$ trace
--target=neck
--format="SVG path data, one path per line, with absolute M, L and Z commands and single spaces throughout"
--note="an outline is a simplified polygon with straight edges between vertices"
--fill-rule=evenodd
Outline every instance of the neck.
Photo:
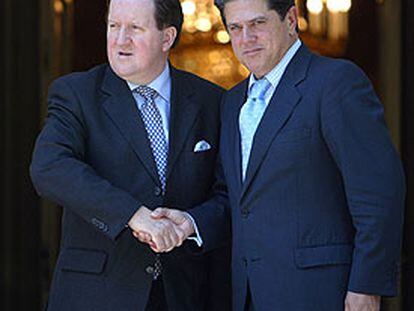
M 129 82 L 139 85 L 147 85 L 154 81 L 157 77 L 161 75 L 167 65 L 167 56 L 163 61 L 153 67 L 151 71 L 141 76 L 136 76 L 126 79 Z

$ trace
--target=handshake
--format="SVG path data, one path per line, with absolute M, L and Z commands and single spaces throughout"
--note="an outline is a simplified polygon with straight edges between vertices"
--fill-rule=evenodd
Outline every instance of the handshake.
M 184 241 L 195 232 L 193 222 L 190 216 L 185 212 L 179 210 L 166 208 L 158 208 L 153 211 L 150 210 L 144 206 L 141 206 L 128 223 L 128 226 L 132 229 L 134 237 L 140 241 L 149 245 L 153 251 L 159 253 L 164 252 L 168 252 L 177 247 L 181 246 Z

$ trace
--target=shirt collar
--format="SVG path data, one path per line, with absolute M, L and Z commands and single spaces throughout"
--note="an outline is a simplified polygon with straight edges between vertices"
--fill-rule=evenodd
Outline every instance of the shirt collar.
M 271 85 L 273 89 L 276 88 L 285 70 L 292 59 L 302 44 L 301 40 L 297 39 L 288 50 L 285 54 L 281 60 L 270 72 L 266 74 L 264 78 L 268 80 Z M 257 81 L 253 74 L 250 74 L 249 83 L 249 89 L 248 87 L 249 93 L 253 83 Z
M 170 101 L 171 89 L 171 81 L 169 64 L 167 63 L 166 63 L 165 67 L 161 74 L 152 81 L 147 86 L 157 91 L 158 95 L 168 102 Z M 127 81 L 126 81 L 131 91 L 132 91 L 137 87 L 140 85 Z

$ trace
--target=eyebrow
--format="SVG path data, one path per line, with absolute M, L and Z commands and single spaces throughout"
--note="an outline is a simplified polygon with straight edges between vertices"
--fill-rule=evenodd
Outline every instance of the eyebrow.
M 139 20 L 132 20 L 134 21 L 130 21 L 129 24 L 137 25 L 140 26 L 141 24 Z M 110 23 L 108 22 L 117 23 L 121 23 L 118 20 L 114 19 L 109 19 L 108 17 L 107 22 Z
M 262 15 L 255 17 L 245 22 L 247 23 L 251 23 L 257 21 L 263 20 L 267 20 L 268 19 L 265 15 Z M 238 25 L 244 22 L 242 21 L 240 22 L 228 22 L 228 24 L 229 26 L 234 25 Z

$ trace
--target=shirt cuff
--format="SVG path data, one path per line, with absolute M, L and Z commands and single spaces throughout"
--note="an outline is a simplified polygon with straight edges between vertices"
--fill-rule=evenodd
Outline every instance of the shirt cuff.
M 184 213 L 191 219 L 195 232 L 195 236 L 191 236 L 186 239 L 191 240 L 192 240 L 196 242 L 199 248 L 200 247 L 203 245 L 203 241 L 200 234 L 196 223 L 194 219 L 189 213 Z

